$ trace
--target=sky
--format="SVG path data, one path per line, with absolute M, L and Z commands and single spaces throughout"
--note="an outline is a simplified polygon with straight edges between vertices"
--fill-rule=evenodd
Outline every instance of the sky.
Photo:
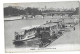
M 66 1 L 62 2 L 34 2 L 22 3 L 4 3 L 4 7 L 13 6 L 19 6 L 24 8 L 29 7 L 42 8 L 44 8 L 46 5 L 46 8 L 67 8 L 67 9 L 79 7 L 79 2 L 77 1 Z

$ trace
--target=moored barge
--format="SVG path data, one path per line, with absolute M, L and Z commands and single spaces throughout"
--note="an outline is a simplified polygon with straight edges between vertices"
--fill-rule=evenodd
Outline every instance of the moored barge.
M 46 22 L 45 24 L 41 25 L 36 25 L 27 27 L 21 28 L 23 31 L 19 33 L 17 32 L 15 32 L 15 36 L 14 43 L 16 46 L 15 42 L 17 42 L 17 43 L 26 41 L 26 42 L 30 40 L 31 41 L 35 41 L 33 40 L 38 39 L 36 40 L 40 42 L 34 43 L 36 44 L 40 47 L 45 47 L 50 44 L 50 43 L 58 38 L 62 35 L 64 31 L 64 27 L 65 25 L 60 23 L 61 22 Z M 64 26 L 63 26 L 63 25 L 64 25 Z

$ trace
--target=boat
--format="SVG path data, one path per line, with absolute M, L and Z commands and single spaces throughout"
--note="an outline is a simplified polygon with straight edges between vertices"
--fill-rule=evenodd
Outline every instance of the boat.
M 21 28 L 21 31 L 19 32 L 15 32 L 15 37 L 14 41 L 21 41 L 28 40 L 35 37 L 36 29 L 39 25 L 34 25 L 36 26 L 32 25 L 34 26 L 29 26 Z
M 49 44 L 54 40 L 60 37 L 61 34 L 62 36 L 62 32 L 60 27 L 62 26 L 58 24 L 60 23 L 58 22 L 53 22 L 49 21 L 51 22 L 46 22 L 45 24 L 39 25 L 28 26 L 20 29 L 24 31 L 21 32 L 21 30 L 19 34 L 19 32 L 15 32 L 15 37 L 13 41 L 16 42 L 22 42 L 27 41 L 25 42 L 29 41 L 33 41 L 35 39 L 39 40 L 40 43 L 38 44 L 40 48 L 41 47 L 45 46 Z M 36 44 L 37 44 L 37 43 L 36 42 Z

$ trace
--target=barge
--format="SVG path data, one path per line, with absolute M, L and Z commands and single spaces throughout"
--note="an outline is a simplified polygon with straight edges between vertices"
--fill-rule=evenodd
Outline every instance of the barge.
M 26 41 L 26 42 L 29 41 L 34 41 L 36 38 L 36 41 L 34 42 L 36 46 L 37 45 L 40 47 L 44 47 L 48 46 L 51 42 L 57 39 L 62 35 L 65 30 L 65 25 L 63 24 L 60 23 L 62 22 L 53 22 L 49 21 L 51 22 L 46 22 L 45 24 L 41 25 L 37 25 L 26 27 L 20 29 L 24 30 L 21 32 L 20 30 L 20 33 L 16 32 L 15 31 L 15 36 L 14 41 L 13 39 L 15 46 L 17 42 L 18 43 Z M 39 42 L 36 42 L 37 41 Z

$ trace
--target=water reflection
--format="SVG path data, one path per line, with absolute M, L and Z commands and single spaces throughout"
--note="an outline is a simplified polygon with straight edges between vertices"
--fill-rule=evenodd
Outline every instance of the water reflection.
M 21 48 L 30 47 L 34 47 L 38 48 L 40 43 L 40 40 L 35 41 L 37 40 L 32 40 L 28 41 L 24 40 L 26 41 L 17 41 L 12 43 L 14 44 L 16 48 Z

